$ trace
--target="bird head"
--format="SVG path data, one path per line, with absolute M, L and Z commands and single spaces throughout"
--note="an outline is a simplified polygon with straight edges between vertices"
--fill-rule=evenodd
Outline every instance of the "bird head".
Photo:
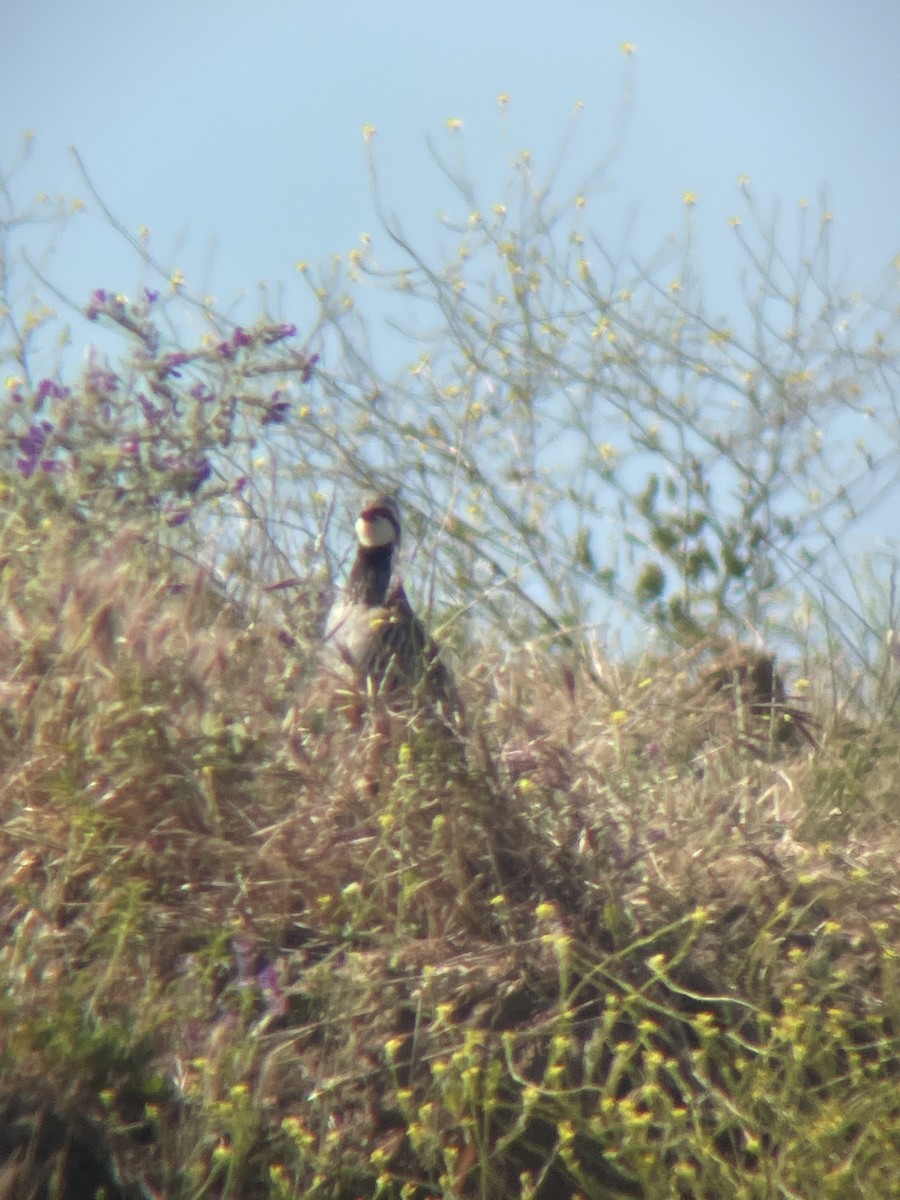
M 390 495 L 379 495 L 364 505 L 355 524 L 356 536 L 361 546 L 366 549 L 380 549 L 390 545 L 399 546 L 401 534 L 398 504 Z

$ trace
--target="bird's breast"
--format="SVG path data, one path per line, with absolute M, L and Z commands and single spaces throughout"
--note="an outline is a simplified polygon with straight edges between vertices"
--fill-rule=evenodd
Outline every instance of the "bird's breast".
M 326 628 L 326 640 L 343 657 L 349 657 L 354 663 L 361 665 L 368 661 L 374 644 L 379 640 L 386 626 L 394 620 L 394 615 L 390 609 L 383 607 L 373 607 L 340 601 L 332 610 Z

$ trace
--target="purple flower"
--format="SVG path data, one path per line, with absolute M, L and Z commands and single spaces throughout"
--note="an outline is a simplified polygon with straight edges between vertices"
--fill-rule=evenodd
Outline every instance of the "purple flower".
M 69 389 L 63 387 L 51 380 L 45 378 L 40 381 L 35 395 L 35 400 L 37 404 L 41 404 L 48 396 L 54 399 L 62 399 L 69 395 Z
M 284 423 L 287 413 L 290 408 L 290 401 L 277 399 L 283 394 L 277 390 L 273 395 L 271 401 L 267 407 L 262 419 L 262 425 Z
M 273 964 L 268 964 L 258 971 L 256 980 L 262 994 L 267 1014 L 274 1016 L 284 1016 L 288 1011 L 288 1001 L 278 977 L 278 973 Z
M 315 367 L 319 361 L 319 355 L 316 353 L 306 360 L 303 366 L 302 374 L 301 378 L 303 383 L 308 383 L 312 375 Z
M 216 348 L 217 356 L 230 360 L 235 357 L 235 351 L 231 343 L 227 341 L 222 341 Z
M 172 477 L 171 481 L 173 488 L 179 492 L 194 495 L 212 473 L 212 467 L 207 458 L 200 456 L 194 456 L 186 459 L 176 460 L 169 459 L 166 464 L 172 471 Z
M 162 410 L 157 408 L 148 398 L 144 393 L 138 393 L 137 399 L 142 409 L 145 419 L 150 423 L 157 423 L 162 415 Z
M 160 364 L 158 372 L 163 379 L 169 375 L 180 379 L 180 373 L 176 368 L 190 361 L 190 355 L 185 352 L 181 351 L 164 356 Z
M 253 341 L 253 336 L 241 327 L 237 327 L 233 332 L 231 341 L 232 345 L 235 349 L 252 345 Z
M 190 465 L 192 473 L 191 477 L 186 485 L 186 490 L 192 495 L 196 493 L 202 485 L 212 475 L 212 467 L 209 461 L 205 458 L 200 458 L 194 460 Z
M 159 299 L 159 292 L 145 287 L 144 294 L 148 306 L 153 304 Z
M 51 423 L 45 420 L 38 425 L 31 425 L 27 433 L 19 441 L 20 450 L 24 453 L 39 454 L 47 440 L 47 435 L 52 431 L 53 427 Z
M 282 324 L 265 329 L 263 335 L 263 339 L 266 344 L 273 344 L 279 341 L 295 336 L 297 332 L 297 327 L 293 324 Z
M 17 461 L 17 467 L 24 479 L 29 479 L 39 464 L 42 470 L 52 470 L 57 468 L 49 465 L 53 460 L 41 458 L 49 435 L 53 430 L 53 425 L 46 421 L 42 421 L 39 425 L 32 424 L 27 433 L 18 439 L 18 448 L 21 456 Z
M 105 310 L 109 300 L 109 295 L 105 289 L 98 289 L 93 292 L 89 303 L 85 311 L 89 320 L 96 320 L 99 315 Z
M 93 365 L 84 373 L 85 386 L 94 393 L 109 393 L 117 391 L 120 381 L 119 377 L 107 368 Z
M 189 395 L 200 403 L 207 403 L 215 399 L 214 393 L 208 390 L 202 382 L 197 382 L 189 391 Z

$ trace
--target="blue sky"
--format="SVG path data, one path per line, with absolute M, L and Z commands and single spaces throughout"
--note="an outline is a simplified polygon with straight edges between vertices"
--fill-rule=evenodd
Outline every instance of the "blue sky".
M 425 146 L 429 136 L 452 157 L 460 155 L 485 207 L 500 196 L 511 157 L 528 147 L 540 172 L 553 161 L 576 102 L 584 103 L 563 176 L 564 188 L 603 163 L 590 218 L 610 247 L 644 260 L 684 225 L 683 192 L 698 194 L 694 218 L 706 283 L 721 310 L 738 303 L 737 267 L 727 217 L 741 206 L 737 177 L 746 174 L 763 213 L 781 205 L 788 231 L 803 198 L 815 204 L 827 189 L 838 274 L 847 287 L 877 291 L 900 248 L 900 157 L 895 128 L 900 105 L 900 2 L 884 0 L 746 0 L 741 6 L 714 0 L 498 0 L 441 5 L 401 0 L 312 5 L 296 0 L 263 0 L 253 7 L 230 0 L 158 0 L 148 6 L 109 0 L 7 0 L 0 13 L 5 75 L 0 123 L 0 165 L 12 163 L 26 128 L 35 134 L 34 152 L 16 186 L 19 197 L 43 191 L 88 198 L 66 149 L 76 146 L 106 204 L 130 231 L 149 226 L 154 254 L 224 306 L 261 283 L 284 288 L 280 316 L 303 328 L 313 312 L 308 290 L 294 267 L 299 259 L 317 263 L 357 245 L 362 231 L 376 232 L 362 126 L 378 128 L 372 144 L 386 204 L 420 246 L 438 238 L 437 213 L 459 203 Z M 46 271 L 78 303 L 98 287 L 131 293 L 141 278 L 136 258 L 91 207 L 69 229 Z M 73 337 L 96 337 L 96 327 L 75 324 Z M 444 128 L 450 116 L 463 122 L 456 135 Z M 510 95 L 505 117 L 498 111 L 498 94 Z
M 697 226 L 714 251 L 738 202 L 736 177 L 747 174 L 764 209 L 779 201 L 787 209 L 828 189 L 839 261 L 853 285 L 870 283 L 900 249 L 900 161 L 895 118 L 900 111 L 900 5 L 894 0 L 864 0 L 852 8 L 835 0 L 755 0 L 732 6 L 709 0 L 560 0 L 552 6 L 523 0 L 442 5 L 396 0 L 311 5 L 295 0 L 264 0 L 253 8 L 231 0 L 160 0 L 149 6 L 110 0 L 7 0 L 0 17 L 5 77 L 0 132 L 0 162 L 10 163 L 22 130 L 33 129 L 37 139 L 27 181 L 36 190 L 84 195 L 65 150 L 76 146 L 108 205 L 128 228 L 151 227 L 154 251 L 224 301 L 261 280 L 296 287 L 294 263 L 349 249 L 373 222 L 361 128 L 367 122 L 379 129 L 374 147 L 386 197 L 411 233 L 430 235 L 436 213 L 453 199 L 425 147 L 426 135 L 446 144 L 445 118 L 459 118 L 468 170 L 490 203 L 511 155 L 526 147 L 549 165 L 578 99 L 584 103 L 574 155 L 586 168 L 606 159 L 618 138 L 622 148 L 608 163 L 596 220 L 640 256 L 681 226 L 680 196 L 686 189 L 698 193 Z M 128 290 L 136 271 L 129 255 L 88 216 L 66 241 L 57 267 L 68 287 L 85 292 L 100 285 Z M 511 96 L 506 119 L 499 119 L 496 98 L 503 91 Z M 624 89 L 632 95 L 624 134 L 621 123 Z M 638 47 L 627 63 L 618 49 L 624 41 Z

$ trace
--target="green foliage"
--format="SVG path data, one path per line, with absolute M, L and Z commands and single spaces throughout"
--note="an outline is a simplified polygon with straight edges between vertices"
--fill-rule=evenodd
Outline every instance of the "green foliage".
M 747 238 L 756 324 L 710 322 L 681 268 L 670 288 L 645 271 L 626 277 L 519 160 L 516 205 L 478 206 L 467 192 L 459 261 L 434 269 L 389 226 L 401 266 L 386 268 L 368 250 L 314 285 L 322 308 L 316 331 L 294 352 L 292 329 L 271 316 L 237 327 L 193 300 L 180 279 L 136 301 L 97 292 L 89 314 L 120 329 L 132 345 L 114 369 L 95 357 L 69 382 L 32 371 L 49 317 L 21 320 L 8 253 L 2 333 L 10 380 L 3 411 L 0 627 L 0 1173 L 9 1194 L 261 1198 L 503 1200 L 514 1197 L 879 1198 L 900 1190 L 897 753 L 893 638 L 866 642 L 865 671 L 844 672 L 842 638 L 804 649 L 821 731 L 760 650 L 724 651 L 719 633 L 768 618 L 798 561 L 818 570 L 832 514 L 863 511 L 853 479 L 815 495 L 834 462 L 815 432 L 844 404 L 869 405 L 887 433 L 896 364 L 883 337 L 845 349 L 828 334 L 842 307 L 821 301 L 825 233 L 765 262 Z M 396 711 L 328 676 L 318 661 L 318 629 L 340 557 L 334 488 L 401 475 L 414 524 L 440 515 L 433 573 L 467 716 L 451 724 Z M 365 357 L 352 292 L 372 281 L 444 322 L 411 370 L 388 382 Z M 601 589 L 662 630 L 667 653 L 616 666 L 579 630 Z M 188 311 L 206 327 L 191 348 L 171 341 Z M 599 560 L 597 534 L 614 516 L 619 543 Z M 848 695 L 859 726 L 834 711 Z

